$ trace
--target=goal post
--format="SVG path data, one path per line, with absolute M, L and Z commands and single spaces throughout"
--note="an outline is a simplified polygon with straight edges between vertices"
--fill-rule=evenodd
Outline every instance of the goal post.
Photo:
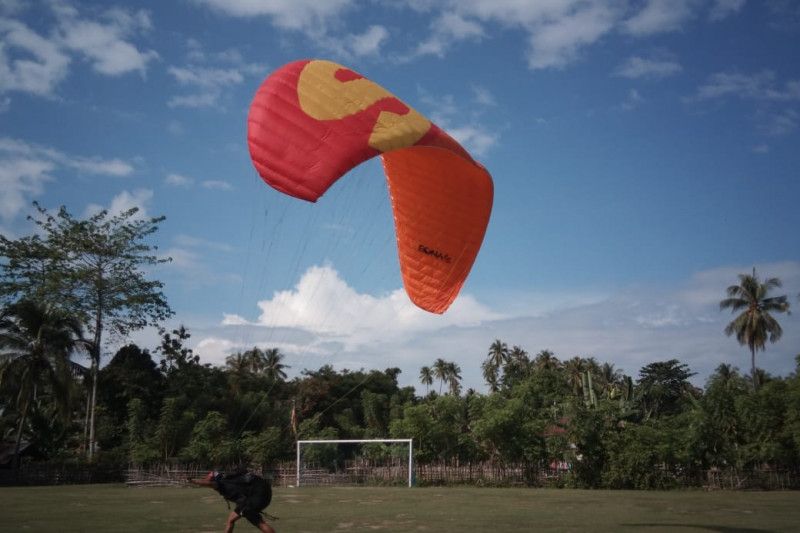
M 408 487 L 412 487 L 413 481 L 413 439 L 409 438 L 407 439 L 321 439 L 299 440 L 296 443 L 296 485 L 298 488 L 301 484 L 301 448 L 303 445 L 324 444 L 353 444 L 376 443 L 391 444 L 404 443 L 408 444 Z

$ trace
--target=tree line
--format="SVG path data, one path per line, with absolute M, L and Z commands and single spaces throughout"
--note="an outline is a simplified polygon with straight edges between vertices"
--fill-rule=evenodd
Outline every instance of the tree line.
M 626 375 L 612 364 L 589 357 L 560 358 L 546 348 L 532 355 L 524 348 L 496 339 L 477 360 L 488 391 L 462 390 L 460 365 L 440 357 L 420 369 L 419 382 L 426 392 L 398 384 L 399 369 L 365 370 L 305 369 L 289 380 L 284 356 L 278 349 L 257 347 L 230 355 L 222 366 L 205 365 L 189 346 L 190 332 L 182 326 L 170 331 L 161 329 L 159 345 L 147 348 L 127 342 L 103 367 L 99 358 L 106 339 L 117 341 L 145 325 L 159 325 L 172 314 L 159 282 L 146 279 L 143 268 L 163 261 L 146 242 L 163 218 L 140 219 L 135 209 L 113 216 L 103 212 L 81 221 L 62 209 L 54 214 L 38 208 L 39 234 L 14 240 L 0 236 L 2 312 L 0 318 L 0 431 L 18 456 L 23 443 L 33 446 L 41 459 L 104 461 L 118 464 L 181 461 L 209 464 L 269 464 L 293 458 L 296 438 L 413 438 L 416 461 L 461 463 L 485 461 L 547 465 L 557 462 L 569 465 L 568 483 L 584 487 L 649 488 L 673 486 L 688 469 L 773 467 L 796 470 L 800 465 L 800 364 L 789 376 L 773 376 L 756 367 L 756 354 L 782 334 L 776 315 L 789 310 L 788 297 L 772 295 L 781 282 L 773 277 L 762 282 L 754 270 L 729 287 L 719 306 L 735 313 L 725 332 L 751 351 L 750 375 L 722 363 L 700 388 L 691 384 L 692 370 L 676 358 L 645 364 L 634 377 Z M 377 457 L 390 452 L 379 446 L 366 451 Z M 81 354 L 90 360 L 88 368 L 73 362 Z

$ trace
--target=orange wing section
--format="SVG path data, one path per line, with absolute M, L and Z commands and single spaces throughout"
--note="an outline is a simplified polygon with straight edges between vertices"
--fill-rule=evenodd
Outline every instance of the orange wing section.
M 407 293 L 416 305 L 431 312 L 441 314 L 447 309 L 456 297 L 468 274 L 480 248 L 490 216 L 493 198 L 493 184 L 489 173 L 481 166 L 447 149 L 427 146 L 414 146 L 385 153 L 382 157 L 393 209 L 401 271 Z

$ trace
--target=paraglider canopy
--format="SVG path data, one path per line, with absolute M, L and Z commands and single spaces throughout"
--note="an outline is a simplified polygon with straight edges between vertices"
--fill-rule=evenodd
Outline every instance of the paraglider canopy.
M 313 203 L 338 179 L 365 160 L 381 155 L 389 189 L 395 224 L 400 266 L 406 292 L 418 307 L 434 313 L 443 313 L 455 299 L 468 274 L 480 248 L 490 216 L 493 197 L 493 183 L 490 175 L 460 144 L 429 120 L 379 85 L 343 66 L 324 60 L 304 60 L 288 64 L 275 71 L 262 83 L 253 100 L 248 117 L 248 144 L 253 163 L 263 180 L 281 192 Z

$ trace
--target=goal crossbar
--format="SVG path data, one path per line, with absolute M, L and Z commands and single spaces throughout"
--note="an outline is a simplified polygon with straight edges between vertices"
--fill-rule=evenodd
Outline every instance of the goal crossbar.
M 412 488 L 413 478 L 413 439 L 322 439 L 298 440 L 296 443 L 296 486 L 300 487 L 301 446 L 304 444 L 331 444 L 354 443 L 407 443 L 409 447 L 408 458 L 408 486 Z

